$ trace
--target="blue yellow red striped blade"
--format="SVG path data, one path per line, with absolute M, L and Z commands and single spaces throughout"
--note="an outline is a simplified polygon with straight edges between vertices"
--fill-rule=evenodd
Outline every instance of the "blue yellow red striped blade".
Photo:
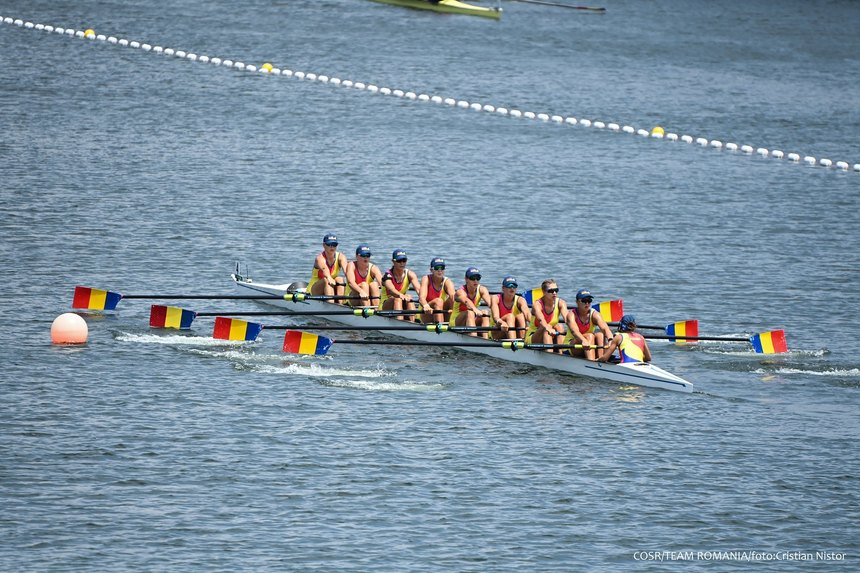
M 529 307 L 533 305 L 536 300 L 542 298 L 543 294 L 543 290 L 539 287 L 533 289 L 529 291 L 523 292 L 522 295 L 526 302 Z
M 238 340 L 251 341 L 255 340 L 263 328 L 262 324 L 250 322 L 239 319 L 223 317 L 216 317 L 213 334 L 213 338 L 224 340 Z
M 616 300 L 599 302 L 592 305 L 593 309 L 600 313 L 606 322 L 616 322 L 620 321 L 624 313 L 623 310 L 623 300 L 620 299 Z
M 123 296 L 120 293 L 80 286 L 75 286 L 72 308 L 80 309 L 99 310 L 114 310 Z
M 768 354 L 788 352 L 784 330 L 777 330 L 758 334 L 751 337 L 750 341 L 756 353 L 761 353 Z
M 159 305 L 152 305 L 150 316 L 150 327 L 157 328 L 163 328 L 186 329 L 190 328 L 193 321 L 197 316 L 196 312 L 178 307 Z
M 322 336 L 300 331 L 287 330 L 285 334 L 283 348 L 283 352 L 311 355 L 325 355 L 333 343 L 332 339 Z
M 677 336 L 682 337 L 687 336 L 694 337 L 698 336 L 698 320 L 686 320 L 667 325 L 665 331 L 668 336 Z M 694 340 L 686 340 L 682 338 L 680 339 L 670 339 L 670 341 L 678 344 L 693 343 L 698 342 Z

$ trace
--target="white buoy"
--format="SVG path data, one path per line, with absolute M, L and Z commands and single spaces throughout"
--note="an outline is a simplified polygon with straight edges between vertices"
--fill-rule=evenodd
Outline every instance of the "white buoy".
M 336 77 L 334 77 L 330 79 L 329 83 L 336 86 L 340 85 L 342 80 Z M 293 72 L 290 70 L 284 70 L 283 74 L 288 76 L 292 76 Z
M 723 145 L 722 141 L 716 140 L 711 140 L 709 145 L 713 148 L 718 149 L 722 149 Z
M 708 145 L 708 141 L 706 138 L 700 137 L 696 139 L 696 143 L 701 146 L 706 146 Z
M 443 99 L 442 97 L 437 95 L 433 95 L 432 97 L 431 95 L 430 101 L 434 103 L 439 104 L 443 103 Z
M 382 95 L 390 95 L 392 91 L 390 88 L 386 87 L 382 87 L 379 91 Z
M 129 47 L 136 49 L 139 49 L 141 46 L 142 45 L 138 42 L 136 41 L 132 41 L 129 43 Z
M 417 99 L 420 101 L 426 102 L 430 100 L 430 96 L 426 94 L 419 94 Z
M 769 153 L 769 150 L 765 148 L 757 148 L 756 151 L 757 154 L 763 157 L 768 157 Z
M 686 143 L 691 144 L 693 141 L 693 137 L 685 134 L 686 135 L 682 135 L 681 140 Z
M 493 105 L 487 104 L 485 104 L 482 109 L 486 112 L 492 113 L 496 111 L 496 109 Z
M 666 134 L 666 139 L 673 142 L 678 140 L 678 135 L 670 132 L 671 133 Z
M 792 152 L 787 155 L 787 159 L 794 162 L 799 162 L 800 158 L 799 154 L 795 153 Z
M 536 115 L 537 119 L 541 121 L 548 122 L 549 120 L 549 115 L 545 113 L 540 113 Z
M 185 51 L 181 50 L 176 50 L 174 54 L 177 58 L 185 58 L 187 54 Z
M 641 128 L 636 131 L 637 135 L 644 137 L 649 137 L 651 133 L 647 130 Z
M 636 130 L 635 129 L 634 127 L 627 125 L 626 125 L 622 127 L 622 131 L 625 133 L 630 134 L 634 134 Z
M 741 146 L 741 151 L 744 153 L 748 154 L 752 154 L 754 150 L 750 145 L 745 145 Z
M 452 98 L 445 98 L 444 100 L 444 104 L 450 106 L 455 106 L 457 101 Z
M 853 165 L 853 170 L 856 172 L 860 172 L 860 163 L 858 163 Z
M 318 81 L 324 83 L 328 83 L 330 79 L 327 75 L 319 75 L 317 78 Z
M 145 43 L 141 45 L 141 49 L 148 52 L 152 50 L 152 46 L 147 43 Z M 202 56 L 200 61 L 204 61 L 201 59 L 205 57 L 207 56 Z M 205 61 L 209 61 L 207 57 Z
M 404 94 L 405 99 L 414 100 L 418 97 L 417 96 L 414 92 L 410 91 L 409 91 Z
M 771 153 L 772 157 L 779 159 L 783 159 L 784 155 L 783 151 L 779 150 L 773 150 Z
M 372 93 L 378 93 L 379 89 L 378 86 L 372 84 L 367 86 L 367 91 L 368 91 Z
M 528 119 L 535 119 L 536 115 L 534 112 L 528 111 L 523 113 L 523 116 Z
M 171 56 L 175 54 L 175 50 L 171 48 L 165 48 L 164 50 L 164 54 L 168 56 Z
M 163 48 L 160 46 L 154 46 L 153 48 L 153 52 L 156 53 L 163 53 Z M 218 60 L 217 64 L 218 63 L 220 63 L 220 60 L 216 58 L 214 58 L 212 63 L 216 63 L 215 60 Z
M 75 36 L 81 39 L 83 39 L 85 36 L 84 32 L 79 30 L 75 34 Z M 32 28 L 33 24 L 29 22 L 28 21 L 25 25 L 26 28 Z
M 218 57 L 213 57 L 210 59 L 210 63 L 211 63 L 214 65 L 219 65 L 222 63 L 222 59 Z
M 458 102 L 457 100 L 457 107 L 461 108 L 462 109 L 467 109 L 470 107 L 470 103 L 467 101 L 463 100 L 459 100 Z
M 96 37 L 96 39 L 103 42 L 107 40 L 107 37 L 103 34 L 98 34 Z M 47 27 L 46 28 L 47 30 Z
M 591 120 L 587 119 L 580 119 L 579 122 L 579 124 L 585 127 L 590 127 L 592 124 Z
M 822 158 L 819 162 L 820 165 L 824 167 L 831 167 L 832 165 L 832 160 L 831 160 L 827 158 Z
M 804 156 L 803 161 L 809 165 L 814 166 L 816 163 L 816 158 L 812 156 Z
M 273 67 L 271 71 L 272 74 L 276 76 L 280 76 L 282 72 L 280 68 L 274 67 Z
M 353 86 L 354 88 L 359 90 L 363 90 L 366 88 L 366 84 L 362 82 L 355 82 Z M 309 79 L 315 79 L 310 77 L 310 73 L 307 77 Z
M 244 67 L 245 71 L 253 72 L 257 71 L 257 67 L 256 66 L 252 64 L 249 64 Z M 268 72 L 268 69 L 264 71 Z
M 476 102 L 471 104 L 471 109 L 475 111 L 482 111 L 483 107 L 483 105 L 479 103 Z
M 558 115 L 553 115 L 550 120 L 556 123 L 562 123 L 564 119 L 562 116 Z
M 566 118 L 565 119 L 565 123 L 569 125 L 577 125 L 577 122 L 578 124 L 577 118 L 571 116 Z
M 341 81 L 341 85 L 348 88 L 353 86 L 354 82 L 348 79 Z M 300 79 L 301 79 L 305 76 L 303 72 L 295 72 L 294 76 Z
M 836 166 L 837 168 L 842 170 L 847 171 L 849 167 L 848 163 L 844 161 L 837 161 Z
M 51 339 L 53 344 L 83 344 L 87 342 L 88 332 L 88 327 L 85 320 L 77 314 L 73 313 L 64 313 L 55 318 L 51 327 Z
M 725 145 L 726 149 L 730 150 L 731 151 L 737 151 L 738 147 L 737 143 L 731 142 L 730 142 Z
M 497 108 L 496 109 L 496 113 L 505 116 L 503 115 L 508 115 L 509 112 L 508 111 L 505 107 L 499 107 Z
M 107 42 L 113 44 L 117 44 L 118 41 L 116 37 L 110 36 L 107 38 Z M 57 33 L 62 33 L 62 28 L 58 28 L 57 30 L 56 28 Z
M 611 123 L 607 124 L 607 128 L 613 131 L 617 131 L 616 132 L 620 130 L 620 128 L 619 124 L 612 122 L 614 123 Z
M 522 112 L 519 110 L 513 109 L 515 110 L 511 110 L 509 114 L 511 117 L 515 117 L 518 118 L 522 116 Z
M 600 121 L 594 121 L 592 125 L 596 128 L 599 129 L 604 129 L 606 126 L 604 122 Z

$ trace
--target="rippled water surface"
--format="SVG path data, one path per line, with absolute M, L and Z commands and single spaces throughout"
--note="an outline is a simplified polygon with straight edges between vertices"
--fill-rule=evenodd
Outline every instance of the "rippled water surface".
M 592 127 L 505 116 L 288 77 L 247 72 L 8 23 L 0 23 L 0 261 L 9 278 L 0 298 L 3 321 L 0 394 L 0 564 L 8 571 L 664 571 L 640 552 L 760 552 L 759 570 L 804 570 L 797 556 L 824 550 L 843 556 L 815 568 L 857 569 L 860 369 L 854 342 L 860 274 L 860 148 L 858 2 L 608 2 L 603 15 L 504 0 L 502 21 L 426 13 L 357 0 L 141 3 L 4 1 L 0 17 L 97 33 L 188 52 L 473 103 L 705 138 L 705 146 Z M 279 331 L 266 331 L 258 342 L 227 344 L 210 339 L 211 318 L 198 317 L 192 332 L 168 333 L 147 328 L 150 301 L 127 299 L 109 316 L 88 315 L 89 343 L 79 348 L 50 345 L 50 321 L 69 309 L 75 284 L 133 293 L 232 293 L 229 274 L 238 259 L 258 282 L 306 281 L 323 233 L 337 231 L 345 253 L 366 241 L 382 266 L 392 248 L 405 247 L 416 272 L 440 254 L 458 282 L 466 266 L 478 265 L 492 289 L 509 273 L 531 286 L 552 275 L 569 301 L 584 286 L 603 299 L 622 298 L 643 324 L 698 318 L 701 334 L 737 337 L 784 327 L 791 352 L 757 356 L 744 344 L 713 342 L 683 348 L 653 340 L 654 362 L 696 384 L 693 395 L 631 387 L 505 363 L 444 348 L 338 345 L 322 359 L 282 354 Z M 201 311 L 253 310 L 250 301 L 194 301 L 183 305 Z M 699 557 L 689 566 L 735 572 L 748 562 Z M 805 165 L 804 156 L 848 162 L 848 170 Z M 766 149 L 769 157 L 727 150 L 728 143 Z M 799 163 L 771 157 L 774 150 L 799 154 Z

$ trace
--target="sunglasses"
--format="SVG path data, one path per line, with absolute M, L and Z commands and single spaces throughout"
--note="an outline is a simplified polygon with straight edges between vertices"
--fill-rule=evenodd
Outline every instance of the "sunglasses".
M 334 242 L 336 243 L 326 243 L 323 245 L 330 247 L 337 247 L 338 245 L 338 243 Z
M 363 258 L 371 258 L 372 255 L 370 254 L 360 254 L 359 256 Z
M 557 287 L 553 288 L 550 288 L 546 290 L 546 293 L 551 294 L 556 294 L 559 292 L 559 288 Z
M 480 281 L 482 277 L 482 276 L 478 274 L 479 275 L 472 275 L 467 277 L 466 276 L 467 280 L 471 280 Z
M 402 259 L 397 259 L 393 261 L 396 263 L 405 263 L 409 260 L 404 258 Z
M 444 270 L 447 268 L 443 265 L 439 265 L 441 266 L 436 266 L 432 267 L 432 270 Z
M 593 299 L 580 299 L 579 302 L 581 302 L 584 304 L 591 304 L 593 301 Z
M 516 283 L 507 283 L 502 285 L 505 288 L 511 288 L 515 289 L 519 287 L 518 286 Z

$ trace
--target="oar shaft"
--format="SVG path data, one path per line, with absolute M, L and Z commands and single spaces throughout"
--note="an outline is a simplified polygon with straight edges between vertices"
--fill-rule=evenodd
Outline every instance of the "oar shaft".
M 438 325 L 434 324 L 421 325 L 417 324 L 411 325 L 369 326 L 322 325 L 264 325 L 263 328 L 273 330 L 310 330 L 345 331 L 425 331 L 433 333 L 452 332 L 468 333 L 471 332 L 484 332 L 501 331 L 499 327 L 474 327 L 462 326 L 464 327 L 451 326 L 443 323 Z M 527 328 L 511 328 L 508 330 L 527 330 Z
M 343 310 L 298 311 L 241 311 L 235 312 L 231 311 L 213 312 L 197 312 L 195 316 L 303 316 L 344 316 L 351 315 L 362 316 L 361 308 L 350 310 L 346 306 Z M 374 311 L 368 313 L 368 316 L 381 316 L 385 317 L 407 315 L 424 314 L 424 310 L 379 310 L 371 309 Z M 431 313 L 441 314 L 445 311 L 439 310 Z M 299 328 L 295 326 L 290 328 Z
M 642 335 L 647 339 L 685 340 L 689 340 L 700 341 L 698 340 L 715 341 L 751 342 L 749 338 L 731 337 L 703 336 L 693 336 L 671 335 Z
M 664 332 L 666 331 L 666 326 L 661 326 L 639 325 L 637 323 L 636 328 L 641 329 L 656 330 Z M 610 326 L 617 327 L 621 323 L 617 322 L 608 322 L 607 324 Z M 679 337 L 672 337 L 675 338 L 681 338 Z
M 605 12 L 607 8 L 599 7 L 577 6 L 566 4 L 543 1 L 544 0 L 514 0 L 519 2 L 550 6 L 567 8 L 572 9 L 589 11 L 600 12 Z

